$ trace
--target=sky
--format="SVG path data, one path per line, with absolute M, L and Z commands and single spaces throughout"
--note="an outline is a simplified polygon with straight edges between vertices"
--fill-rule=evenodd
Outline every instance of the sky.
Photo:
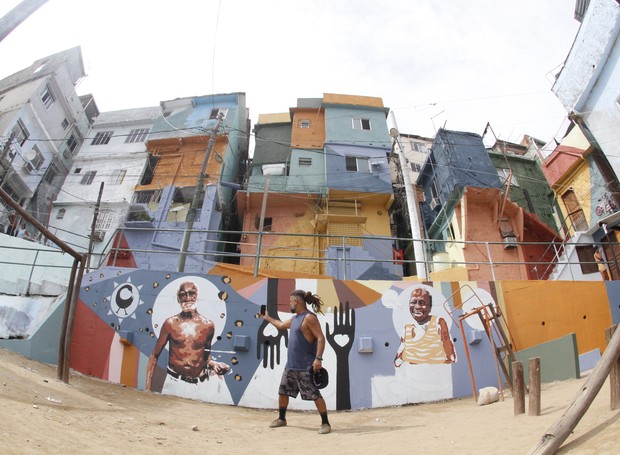
M 257 122 L 259 114 L 286 112 L 301 98 L 321 98 L 325 92 L 379 97 L 394 114 L 400 133 L 432 137 L 439 127 L 482 134 L 488 121 L 498 139 L 519 142 L 525 133 L 547 142 L 561 139 L 566 129 L 566 111 L 551 90 L 554 79 L 568 54 L 580 24 L 573 18 L 575 0 L 441 0 L 311 0 L 50 0 L 0 42 L 0 79 L 31 65 L 37 59 L 76 46 L 81 46 L 86 76 L 76 88 L 78 95 L 93 94 L 101 112 L 158 105 L 160 101 L 216 93 L 245 92 L 252 124 Z M 0 17 L 12 9 L 20 0 L 0 0 Z

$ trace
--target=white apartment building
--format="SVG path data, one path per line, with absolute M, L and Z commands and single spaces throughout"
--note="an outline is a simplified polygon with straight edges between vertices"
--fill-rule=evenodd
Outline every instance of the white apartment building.
M 80 47 L 75 47 L 35 61 L 31 66 L 0 80 L 0 187 L 42 223 L 47 224 L 50 208 L 73 162 L 75 156 L 89 127 L 89 118 L 82 103 L 88 104 L 87 109 L 97 111 L 92 96 L 79 97 L 74 88 L 85 75 Z M 0 200 L 0 224 L 5 226 L 10 209 Z
M 96 119 L 77 156 L 52 210 L 50 220 L 50 230 L 78 251 L 87 251 L 92 246 L 91 266 L 95 268 L 112 245 L 113 233 L 124 221 L 130 206 L 135 186 L 140 183 L 144 171 L 149 162 L 145 142 L 152 127 L 161 110 L 159 106 L 115 111 L 101 113 Z M 94 231 L 91 236 L 93 218 L 100 191 L 101 195 L 99 210 Z

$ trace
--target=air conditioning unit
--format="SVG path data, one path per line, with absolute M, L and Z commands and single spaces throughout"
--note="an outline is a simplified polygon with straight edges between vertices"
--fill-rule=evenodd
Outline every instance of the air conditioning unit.
M 98 230 L 93 232 L 92 239 L 93 241 L 100 242 L 104 240 L 106 232 L 101 230 Z
M 434 197 L 433 199 L 432 197 L 430 204 L 429 204 L 431 209 L 433 210 L 439 206 L 440 206 L 440 201 L 438 197 Z
M 509 236 L 504 238 L 504 249 L 513 249 L 517 247 L 518 246 L 517 242 L 517 238 L 513 236 Z

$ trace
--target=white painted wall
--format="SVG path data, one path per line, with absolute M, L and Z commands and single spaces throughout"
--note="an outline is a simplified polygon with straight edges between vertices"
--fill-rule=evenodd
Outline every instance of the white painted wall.
M 105 231 L 105 239 L 101 242 L 93 242 L 93 252 L 97 257 L 109 250 L 111 238 L 116 229 L 123 223 L 133 196 L 135 186 L 140 183 L 148 157 L 144 142 L 127 143 L 126 139 L 134 129 L 150 129 L 160 111 L 159 107 L 149 107 L 103 113 L 98 117 L 79 152 L 52 210 L 50 220 L 50 230 L 73 247 L 85 251 L 88 247 L 90 232 L 96 203 L 102 183 L 104 184 L 101 202 L 100 211 L 110 211 L 114 213 L 112 222 Z M 109 144 L 92 145 L 93 140 L 98 132 L 113 131 Z M 83 184 L 83 178 L 90 172 L 96 172 L 95 176 L 89 184 Z M 115 182 L 118 170 L 126 171 L 121 183 Z M 59 218 L 60 209 L 65 209 L 64 217 Z
M 68 287 L 71 269 L 74 258 L 55 247 L 48 246 L 3 234 L 0 234 L 0 251 L 4 260 L 0 263 L 0 293 L 7 294 L 18 294 L 26 292 L 28 281 L 41 286 L 45 281 Z
M 618 126 L 620 122 L 620 107 L 618 100 L 620 93 L 620 49 L 619 42 L 620 20 L 620 7 L 615 0 L 592 0 L 567 58 L 565 64 L 552 89 L 569 113 L 574 112 L 582 117 L 616 172 L 620 171 L 620 144 L 618 140 Z

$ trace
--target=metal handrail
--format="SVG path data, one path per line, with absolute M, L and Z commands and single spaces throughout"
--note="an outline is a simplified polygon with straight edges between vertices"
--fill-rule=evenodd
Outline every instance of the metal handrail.
M 436 265 L 448 264 L 452 266 L 470 266 L 489 265 L 493 276 L 489 279 L 495 279 L 495 270 L 501 266 L 520 265 L 528 266 L 532 270 L 536 271 L 544 266 L 545 272 L 537 275 L 536 279 L 548 279 L 547 271 L 552 267 L 558 265 L 572 265 L 595 264 L 595 261 L 561 261 L 558 253 L 550 260 L 524 261 L 514 260 L 509 261 L 492 258 L 490 246 L 505 245 L 500 241 L 488 242 L 472 241 L 425 239 L 418 240 L 425 245 L 429 243 L 459 245 L 463 247 L 470 245 L 480 245 L 487 250 L 487 260 L 469 261 L 440 260 L 426 261 L 415 259 L 397 259 L 391 258 L 391 251 L 386 251 L 386 259 L 378 258 L 369 259 L 348 257 L 336 259 L 325 257 L 327 250 L 304 248 L 297 248 L 303 255 L 280 254 L 282 255 L 262 254 L 257 251 L 252 253 L 230 252 L 217 249 L 217 245 L 237 243 L 223 240 L 211 239 L 209 243 L 211 248 L 203 252 L 189 251 L 187 255 L 204 260 L 216 257 L 228 259 L 254 258 L 255 260 L 264 258 L 296 261 L 315 262 L 326 264 L 332 261 L 338 261 L 355 263 L 368 262 L 387 264 L 426 264 L 430 262 Z M 411 242 L 412 238 L 402 238 L 387 236 L 344 236 L 340 235 L 263 232 L 264 237 L 302 237 L 346 239 L 356 239 L 376 242 L 383 241 L 387 244 L 391 245 L 398 242 Z M 125 248 L 112 244 L 113 234 L 103 253 L 99 253 L 100 258 L 98 263 L 100 267 L 106 257 L 112 258 L 112 265 L 116 264 L 119 253 L 124 251 L 136 253 L 174 255 L 179 255 L 179 249 L 170 244 L 166 250 L 162 249 L 142 248 L 144 249 Z M 257 235 L 257 231 L 229 231 L 197 229 L 193 232 L 207 234 L 232 234 L 242 238 L 249 235 Z M 183 233 L 185 229 L 177 228 L 169 228 L 161 229 L 146 227 L 121 227 L 116 231 L 150 231 Z M 548 249 L 558 244 L 551 242 L 517 242 L 517 246 L 534 245 L 546 245 Z M 240 242 L 238 244 L 257 247 L 256 243 Z M 295 246 L 290 245 L 283 249 L 288 251 L 297 250 Z M 575 241 L 573 245 L 577 246 L 583 244 Z M 590 241 L 582 245 L 591 245 Z

